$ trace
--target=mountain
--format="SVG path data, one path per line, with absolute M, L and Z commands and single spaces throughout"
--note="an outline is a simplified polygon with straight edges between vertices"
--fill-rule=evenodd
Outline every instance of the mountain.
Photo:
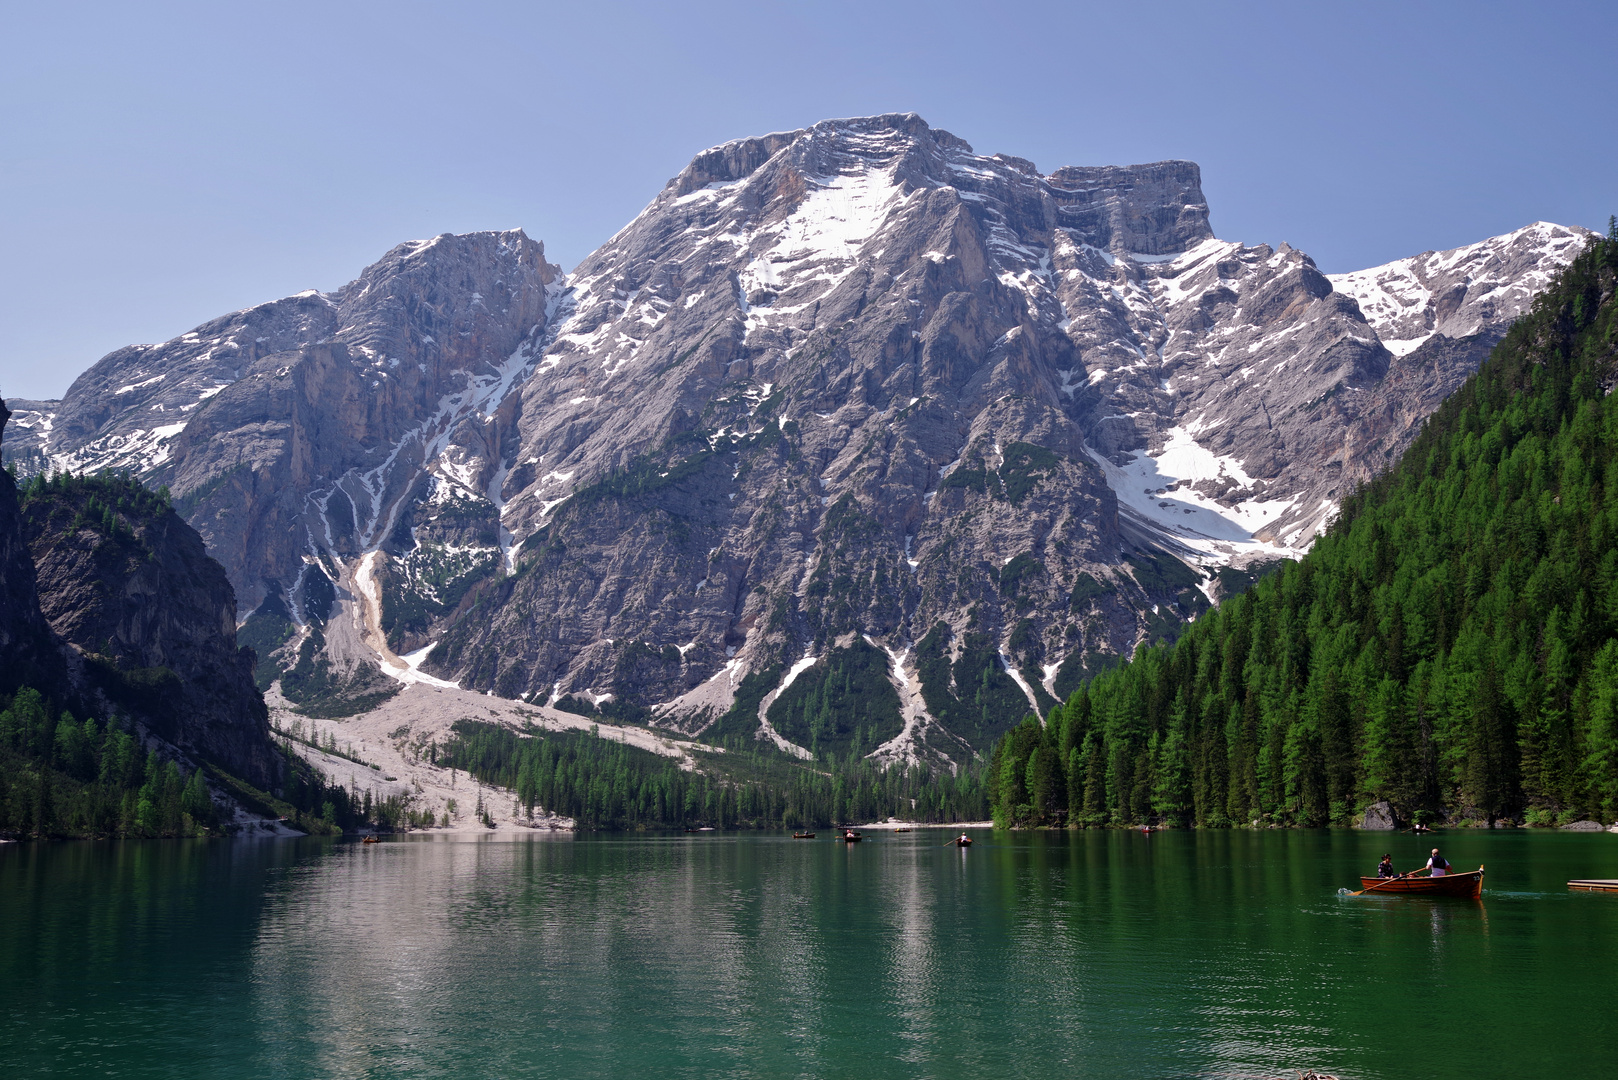
M 522 232 L 447 236 L 398 248 L 335 294 L 308 293 L 221 318 L 164 345 L 118 350 L 80 377 L 60 404 L 32 403 L 29 446 L 59 468 L 129 467 L 170 489 L 233 580 L 249 636 L 303 707 L 331 714 L 367 707 L 401 683 L 427 680 L 702 732 L 756 732 L 794 753 L 863 751 L 884 759 L 962 759 L 1144 641 L 1165 640 L 1272 561 L 1300 555 L 1352 485 L 1384 467 L 1588 234 L 1544 223 L 1473 246 L 1329 279 L 1300 251 L 1216 240 L 1194 163 L 1039 170 L 1019 157 L 987 156 L 913 115 L 885 115 L 727 143 L 697 156 L 637 218 L 566 276 Z
M 1434 820 L 1492 826 L 1502 820 L 1549 826 L 1618 818 L 1618 404 L 1618 240 L 1595 242 L 1544 291 L 1482 366 L 1432 415 L 1397 465 L 1345 499 L 1340 515 L 1307 555 L 1199 621 L 1172 647 L 1148 650 L 1074 694 L 1046 725 L 1025 722 L 998 744 L 989 778 L 998 820 L 1024 823 L 1347 824 L 1378 803 L 1382 823 Z M 1389 274 L 1396 288 L 1421 273 L 1417 259 L 1408 278 Z
M 386 538 L 396 524 L 394 513 L 419 478 L 422 460 L 451 459 L 468 443 L 493 454 L 506 430 L 495 408 L 532 363 L 558 271 L 544 262 L 542 246 L 516 232 L 441 238 L 397 247 L 354 282 L 328 296 L 311 291 L 222 317 L 162 346 L 132 346 L 112 353 L 76 380 L 48 423 L 52 466 L 76 472 L 127 468 L 176 492 L 181 510 L 229 571 L 247 610 L 279 586 L 298 596 L 297 580 L 320 551 L 341 557 L 367 549 Z

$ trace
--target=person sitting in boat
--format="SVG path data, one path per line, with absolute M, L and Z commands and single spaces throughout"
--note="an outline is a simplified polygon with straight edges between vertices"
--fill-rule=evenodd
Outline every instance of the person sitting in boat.
M 1382 879 L 1391 878 L 1396 876 L 1391 859 L 1390 854 L 1384 854 L 1377 869 L 1377 877 Z
M 969 844 L 971 841 L 968 835 L 963 831 L 956 839 L 956 844 Z
M 1430 876 L 1436 878 L 1445 876 L 1449 868 L 1448 862 L 1441 855 L 1437 848 L 1431 850 L 1431 855 L 1426 868 L 1430 871 Z

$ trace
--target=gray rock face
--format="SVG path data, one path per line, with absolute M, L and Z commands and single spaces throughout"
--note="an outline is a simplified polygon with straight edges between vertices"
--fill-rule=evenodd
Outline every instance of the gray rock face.
M 1359 825 L 1360 829 L 1375 831 L 1391 831 L 1397 827 L 1395 822 L 1391 804 L 1384 800 L 1373 804 L 1366 808 Z
M 876 117 L 732 144 L 701 155 L 627 228 L 574 272 L 568 321 L 523 393 L 519 460 L 505 486 L 505 525 L 525 542 L 493 611 L 450 626 L 427 669 L 502 693 L 615 692 L 686 708 L 729 700 L 704 682 L 787 666 L 854 631 L 903 656 L 941 624 L 949 665 L 986 654 L 990 671 L 950 669 L 930 712 L 962 712 L 961 677 L 1023 683 L 994 701 L 1003 718 L 1143 639 L 1166 635 L 1207 605 L 1196 575 L 1151 553 L 1155 549 L 1216 566 L 1298 554 L 1349 486 L 1389 460 L 1438 398 L 1388 378 L 1392 357 L 1358 307 L 1299 252 L 1213 240 L 1195 166 L 1185 162 L 1041 174 L 1021 159 L 982 156 L 912 117 Z M 1581 238 L 1555 229 L 1479 256 L 1497 275 L 1520 276 L 1570 257 Z M 1442 353 L 1448 379 L 1464 377 L 1491 343 L 1487 335 Z M 1493 308 L 1495 335 L 1526 299 Z
M 463 443 L 496 448 L 505 433 L 494 407 L 534 363 L 559 270 L 543 260 L 543 247 L 519 232 L 452 236 L 398 246 L 349 285 L 327 296 L 313 291 L 225 316 L 161 346 L 131 346 L 110 354 L 75 381 L 49 421 L 52 462 L 71 471 L 131 468 L 152 484 L 168 483 L 182 512 L 225 566 L 246 611 L 277 586 L 294 590 L 318 551 L 344 558 L 384 542 L 398 523 L 398 509 L 431 462 Z M 485 486 L 487 476 L 463 474 L 462 481 Z
M 49 693 L 64 684 L 66 674 L 51 636 L 49 626 L 41 612 L 34 566 L 24 535 L 15 482 L 8 473 L 0 473 L 0 658 L 0 693 L 10 693 L 27 684 Z M 0 401 L 0 447 L 6 447 L 5 429 L 12 414 L 5 401 Z
M 60 703 L 132 717 L 173 746 L 213 761 L 262 788 L 274 787 L 280 776 L 279 760 L 270 741 L 266 708 L 252 681 L 253 655 L 235 645 L 235 597 L 220 565 L 207 555 L 200 537 L 157 496 L 125 477 L 36 486 L 21 503 L 10 475 L 0 477 L 0 693 L 30 685 Z M 0 435 L 11 413 L 0 401 Z
M 784 678 L 822 679 L 885 652 L 905 725 L 876 752 L 888 758 L 958 756 L 1141 642 L 1171 637 L 1257 562 L 1300 554 L 1352 484 L 1387 464 L 1585 235 L 1542 223 L 1482 244 L 1329 279 L 1300 251 L 1215 240 L 1194 163 L 1040 171 L 1022 158 L 984 155 L 913 115 L 885 115 L 736 141 L 700 154 L 641 214 L 565 279 L 521 233 L 450 237 L 402 247 L 331 297 L 307 294 L 218 320 L 173 343 L 112 354 L 79 380 L 58 409 L 41 402 L 29 421 L 60 465 L 127 464 L 171 485 L 250 608 L 283 591 L 294 618 L 305 621 L 316 574 L 391 673 L 549 701 L 572 694 L 694 730 L 724 719 L 776 739 L 766 693 Z
M 122 714 L 136 716 L 167 742 L 217 763 L 263 789 L 277 784 L 281 768 L 270 741 L 267 710 L 252 678 L 253 653 L 236 645 L 234 594 L 219 563 L 208 557 L 200 536 L 159 500 L 131 483 L 116 481 L 107 486 L 33 494 L 23 509 L 22 531 L 37 574 L 39 609 L 60 641 L 75 647 L 85 689 L 97 691 Z

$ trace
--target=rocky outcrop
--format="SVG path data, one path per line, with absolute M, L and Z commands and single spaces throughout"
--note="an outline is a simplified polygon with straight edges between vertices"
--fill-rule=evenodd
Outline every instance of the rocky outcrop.
M 121 476 L 36 480 L 22 509 L 21 532 L 38 578 L 38 609 L 60 640 L 73 649 L 81 664 L 85 692 L 97 694 L 115 711 L 135 718 L 173 746 L 216 763 L 260 787 L 272 787 L 279 779 L 279 764 L 270 741 L 266 707 L 252 680 L 253 653 L 235 644 L 235 596 L 220 565 L 208 556 L 200 537 L 169 508 L 166 499 Z
M 1383 800 L 1374 803 L 1365 809 L 1358 827 L 1364 830 L 1377 831 L 1391 831 L 1397 828 L 1393 810 L 1389 802 Z
M 1585 235 L 1550 225 L 1352 275 L 1326 277 L 1302 251 L 1216 240 L 1193 162 L 1040 170 L 1022 158 L 984 154 L 908 113 L 842 121 L 725 144 L 698 155 L 639 216 L 565 278 L 522 233 L 487 233 L 402 245 L 348 286 L 235 313 L 164 345 L 119 350 L 80 377 L 60 406 L 36 402 L 28 422 L 58 467 L 128 466 L 176 491 L 178 507 L 228 569 L 243 609 L 300 636 L 279 655 L 339 682 L 373 654 L 394 679 L 431 678 L 527 700 L 572 699 L 696 731 L 711 723 L 781 739 L 771 720 L 787 680 L 804 679 L 823 707 L 837 672 L 864 674 L 883 655 L 899 702 L 879 725 L 832 717 L 851 747 L 903 723 L 876 753 L 887 758 L 957 757 L 1144 642 L 1164 639 L 1273 560 L 1301 554 L 1349 488 L 1389 462 Z
M 9 473 L 0 471 L 0 658 L 0 694 L 8 694 L 27 684 L 48 691 L 65 685 L 65 671 L 40 608 L 34 565 L 24 535 L 15 482 Z M 5 428 L 12 414 L 4 401 L 0 401 L 0 447 L 5 447 Z

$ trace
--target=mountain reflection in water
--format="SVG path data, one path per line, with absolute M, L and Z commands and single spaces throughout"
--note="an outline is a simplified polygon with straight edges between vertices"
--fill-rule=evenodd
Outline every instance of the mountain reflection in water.
M 1426 840 L 1332 831 L 1032 834 L 982 833 L 969 851 L 944 845 L 945 833 L 925 830 L 848 845 L 755 834 L 543 836 L 513 842 L 409 836 L 370 846 L 330 840 L 11 845 L 0 851 L 0 1056 L 17 1076 L 63 1073 L 231 1077 L 420 1076 L 1278 1076 L 1307 1067 L 1363 1078 L 1403 1076 L 1413 1054 L 1427 1076 L 1552 1075 L 1611 1056 L 1617 1038 L 1606 1014 L 1618 991 L 1618 897 L 1566 892 L 1569 876 L 1618 876 L 1618 845 L 1605 835 L 1450 833 L 1444 851 L 1457 865 L 1489 865 L 1484 901 L 1338 895 L 1392 846 L 1402 866 Z

